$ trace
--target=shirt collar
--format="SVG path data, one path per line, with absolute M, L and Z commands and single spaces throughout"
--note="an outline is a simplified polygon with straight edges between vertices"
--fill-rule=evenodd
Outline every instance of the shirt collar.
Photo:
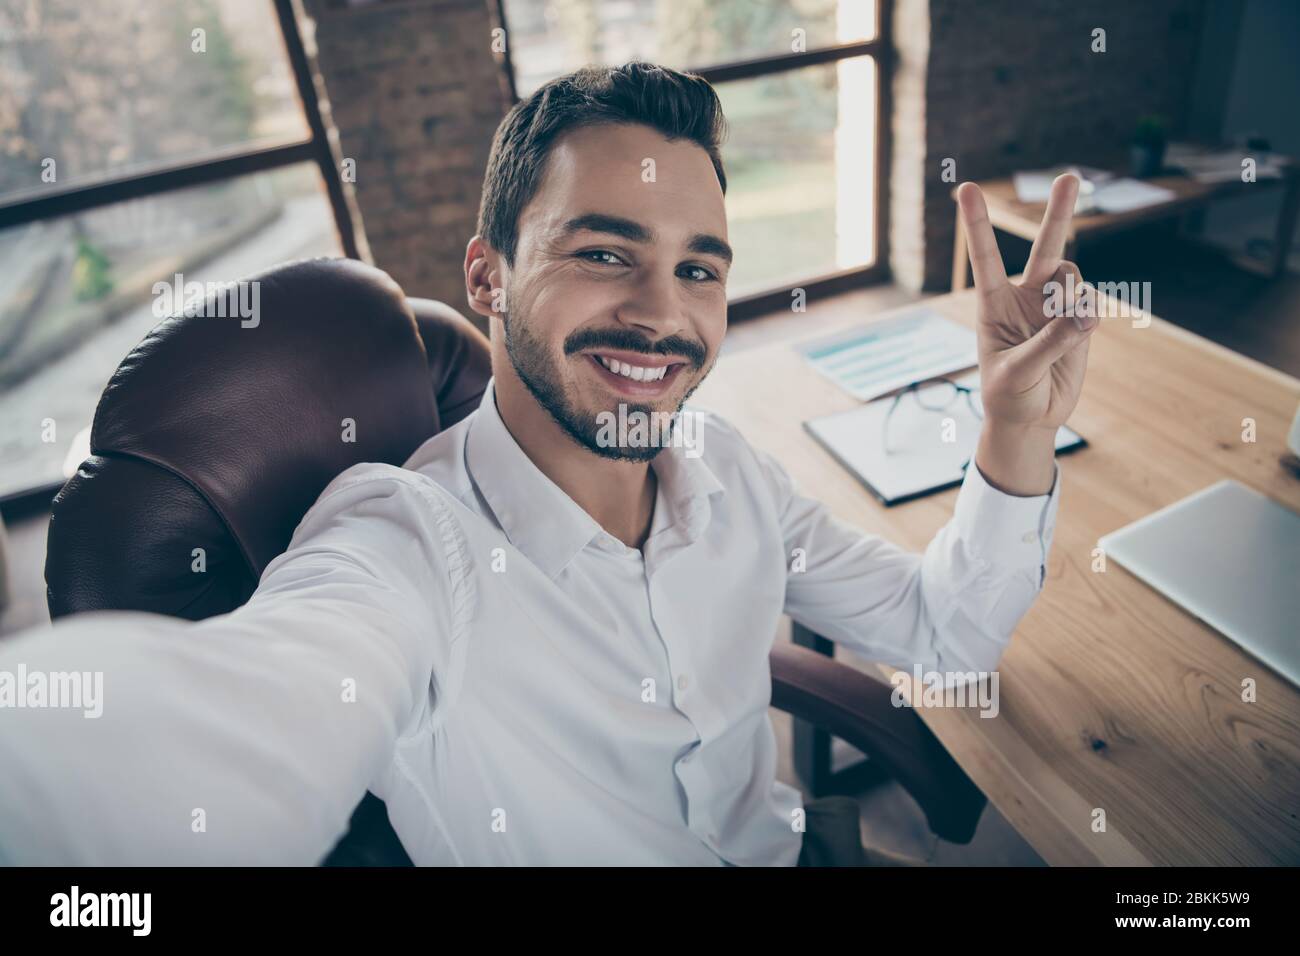
M 702 421 L 696 420 L 696 454 L 688 454 L 685 448 L 674 444 L 667 447 L 656 456 L 652 464 L 658 481 L 656 512 L 652 527 L 652 534 L 661 529 L 677 528 L 687 543 L 693 542 L 703 533 L 711 517 L 713 495 L 725 493 L 725 488 L 702 457 L 703 445 L 700 438 Z M 690 414 L 702 417 L 708 414 L 691 409 Z
M 466 438 L 466 463 L 471 477 L 511 543 L 550 578 L 557 576 L 585 546 L 604 531 L 602 527 L 534 464 L 507 429 L 495 402 L 494 380 L 489 381 Z M 652 463 L 659 483 L 653 529 L 682 526 L 688 540 L 695 540 L 707 525 L 711 510 L 710 497 L 726 490 L 701 457 L 687 457 L 683 448 L 666 447 Z

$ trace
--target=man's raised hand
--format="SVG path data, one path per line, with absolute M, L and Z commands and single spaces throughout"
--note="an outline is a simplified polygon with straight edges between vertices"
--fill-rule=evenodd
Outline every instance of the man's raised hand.
M 1054 281 L 1062 288 L 1077 290 L 1083 281 L 1077 266 L 1063 258 L 1080 181 L 1072 174 L 1063 174 L 1054 181 L 1043 219 L 1020 284 L 1010 283 L 1005 271 L 980 187 L 968 181 L 958 188 L 957 197 L 978 296 L 977 331 L 982 401 L 986 420 L 996 424 L 1050 428 L 1053 432 L 1069 418 L 1081 394 L 1091 333 L 1098 325 L 1097 317 L 1074 317 L 1067 301 L 1063 314 L 1053 317 L 1045 313 L 1045 301 L 1063 302 L 1061 295 L 1050 296 L 1048 284 Z

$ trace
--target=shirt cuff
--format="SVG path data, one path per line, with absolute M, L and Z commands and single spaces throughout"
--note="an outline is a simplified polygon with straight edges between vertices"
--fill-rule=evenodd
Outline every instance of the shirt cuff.
M 1040 588 L 1045 577 L 1046 556 L 1050 549 L 1059 504 L 1060 476 L 1059 462 L 1054 461 L 1053 483 L 1049 494 L 1025 497 L 1009 495 L 989 485 L 972 458 L 968 465 L 954 509 L 954 521 L 970 552 L 993 565 L 1008 568 L 1037 569 Z

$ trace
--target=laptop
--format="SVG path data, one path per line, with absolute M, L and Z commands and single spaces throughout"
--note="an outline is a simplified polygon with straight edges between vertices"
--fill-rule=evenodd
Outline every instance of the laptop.
M 1224 480 L 1103 537 L 1098 542 L 1108 557 L 1214 628 L 1273 670 L 1300 687 L 1300 515 L 1232 479 Z

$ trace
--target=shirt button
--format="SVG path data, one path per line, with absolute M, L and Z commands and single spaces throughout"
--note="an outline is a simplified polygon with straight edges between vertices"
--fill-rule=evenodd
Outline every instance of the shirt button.
M 1036 541 L 1038 536 L 1036 532 L 1032 531 L 1028 531 L 1022 535 L 1022 541 L 1025 543 L 1032 543 Z
M 677 689 L 680 691 L 684 691 L 687 689 L 689 682 L 687 675 L 683 673 L 678 676 L 677 681 Z

